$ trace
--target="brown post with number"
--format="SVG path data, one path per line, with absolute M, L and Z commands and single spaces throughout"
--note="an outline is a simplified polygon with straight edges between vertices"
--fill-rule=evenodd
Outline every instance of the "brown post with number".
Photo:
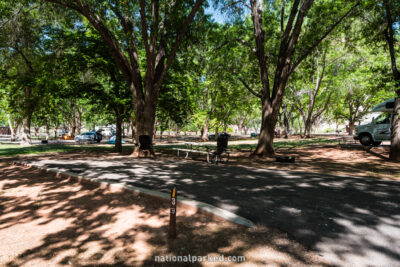
M 169 229 L 169 233 L 168 237 L 173 240 L 176 236 L 176 214 L 177 198 L 177 194 L 176 187 L 173 187 L 171 191 L 170 210 L 170 218 Z

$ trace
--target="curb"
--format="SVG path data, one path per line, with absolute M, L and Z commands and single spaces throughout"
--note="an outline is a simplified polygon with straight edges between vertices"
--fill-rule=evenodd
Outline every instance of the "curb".
M 67 171 L 63 172 L 53 168 L 41 167 L 29 164 L 29 163 L 21 161 L 13 161 L 12 165 L 20 165 L 38 169 L 44 171 L 54 173 L 56 177 L 77 182 L 81 184 L 94 185 L 99 187 L 102 189 L 106 189 L 112 191 L 126 191 L 132 193 L 136 196 L 150 197 L 168 201 L 171 199 L 169 194 L 157 191 L 134 186 L 115 182 L 106 181 L 99 179 L 90 178 Z M 211 215 L 212 218 L 225 220 L 236 224 L 252 228 L 256 227 L 254 223 L 245 218 L 223 209 L 211 205 L 206 203 L 193 200 L 184 197 L 180 197 L 178 203 L 178 207 L 190 209 L 199 214 Z

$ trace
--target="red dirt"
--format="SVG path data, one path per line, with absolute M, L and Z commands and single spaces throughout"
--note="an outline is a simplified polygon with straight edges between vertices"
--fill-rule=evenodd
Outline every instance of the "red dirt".
M 264 227 L 250 229 L 224 221 L 219 221 L 203 214 L 196 214 L 187 210 L 178 210 L 177 239 L 172 241 L 167 239 L 168 211 L 168 203 L 157 199 L 136 196 L 127 192 L 115 192 L 90 185 L 85 185 L 56 178 L 51 174 L 31 168 L 3 164 L 0 170 L 0 265 L 11 266 L 62 266 L 66 265 L 79 266 L 97 265 L 140 266 L 155 266 L 154 256 L 160 255 L 195 255 L 199 256 L 212 255 L 217 256 L 226 255 L 246 256 L 246 261 L 240 266 L 291 265 L 313 264 L 325 265 L 319 256 L 309 251 L 280 232 Z M 233 266 L 233 263 L 208 263 L 197 264 L 211 266 Z M 180 266 L 173 262 L 170 266 Z
M 291 163 L 280 163 L 271 158 L 265 158 L 251 157 L 251 152 L 241 152 L 233 151 L 227 164 L 238 165 L 250 167 L 296 171 L 317 173 L 350 176 L 365 176 L 383 179 L 400 180 L 400 164 L 388 161 L 389 153 L 388 148 L 382 147 L 377 147 L 367 151 L 361 147 L 351 148 L 343 148 L 333 145 L 322 146 L 321 145 L 312 146 L 297 148 L 281 148 L 276 150 L 277 156 L 295 156 L 295 164 Z M 175 152 L 166 152 L 163 156 L 177 158 Z M 199 156 L 195 155 L 195 160 L 205 160 L 205 156 Z
M 230 162 L 233 164 L 258 167 L 272 169 L 287 170 L 319 173 L 348 176 L 365 176 L 383 179 L 400 180 L 400 164 L 388 161 L 389 153 L 388 149 L 383 147 L 373 148 L 369 151 L 359 148 L 341 148 L 337 146 L 329 146 L 325 147 L 309 147 L 293 149 L 282 149 L 277 151 L 277 155 L 288 156 L 295 156 L 296 164 L 286 163 L 279 163 L 271 159 L 266 159 L 250 158 L 248 153 L 236 153 Z

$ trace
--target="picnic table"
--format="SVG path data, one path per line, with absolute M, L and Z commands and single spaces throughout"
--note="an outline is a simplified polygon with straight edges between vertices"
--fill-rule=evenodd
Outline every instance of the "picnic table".
M 194 142 L 185 142 L 182 144 L 186 145 L 186 148 L 173 148 L 173 150 L 176 150 L 179 157 L 180 153 L 181 152 L 185 152 L 186 154 L 185 158 L 188 158 L 190 153 L 206 154 L 207 156 L 207 162 L 210 162 L 210 154 L 207 147 L 204 146 L 204 143 Z M 200 150 L 201 147 L 206 148 L 206 151 L 202 150 Z
M 181 151 L 182 152 L 186 153 L 185 159 L 187 159 L 188 158 L 190 153 L 205 154 L 207 158 L 206 159 L 208 163 L 213 162 L 217 164 L 219 163 L 217 162 L 227 162 L 229 159 L 229 153 L 226 148 L 227 148 L 227 138 L 225 137 L 220 138 L 218 138 L 222 140 L 217 141 L 217 149 L 214 151 L 212 150 L 208 147 L 203 144 L 205 143 L 193 142 L 186 142 L 182 143 L 187 146 L 184 148 L 174 148 L 172 149 L 177 151 L 177 156 L 179 156 Z M 224 139 L 226 139 L 225 141 L 224 143 Z

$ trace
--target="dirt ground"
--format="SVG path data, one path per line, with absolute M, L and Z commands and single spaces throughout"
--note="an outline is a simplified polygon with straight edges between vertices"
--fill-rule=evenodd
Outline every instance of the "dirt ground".
M 284 234 L 275 230 L 259 226 L 255 229 L 250 229 L 214 219 L 206 215 L 178 209 L 177 230 L 177 239 L 172 241 L 167 238 L 169 203 L 152 198 L 139 197 L 128 193 L 115 192 L 56 178 L 51 174 L 31 168 L 1 163 L 0 171 L 0 266 L 149 266 L 187 266 L 188 263 L 156 264 L 155 256 L 175 255 L 220 256 L 246 256 L 245 263 L 228 263 L 196 262 L 193 266 L 273 266 L 306 264 L 325 265 L 320 257 L 289 238 Z
M 389 179 L 400 180 L 400 164 L 389 161 L 389 147 L 376 147 L 367 151 L 361 147 L 354 147 L 342 148 L 336 145 L 327 145 L 323 146 L 318 145 L 298 148 L 281 148 L 276 150 L 277 156 L 295 156 L 295 163 L 284 163 L 276 162 L 275 159 L 251 157 L 251 151 L 232 151 L 228 164 L 238 165 L 251 167 L 273 169 L 307 172 L 320 173 L 348 176 L 366 176 L 384 179 Z M 199 156 L 195 160 L 204 160 L 204 157 Z M 175 153 L 171 152 L 168 156 L 176 157 Z
M 313 172 L 330 174 L 348 176 L 366 176 L 378 178 L 400 180 L 400 164 L 389 161 L 389 148 L 383 147 L 372 148 L 371 150 L 367 151 L 362 148 L 343 148 L 336 146 L 314 147 L 277 150 L 277 155 L 286 156 L 294 156 L 296 164 L 286 163 L 278 163 L 269 159 L 257 159 L 253 160 L 248 157 L 243 157 L 239 153 L 233 156 L 232 163 L 236 162 L 238 164 L 247 166 L 262 167 L 270 169 L 280 169 L 296 171 Z
M 122 266 L 180 266 L 175 263 L 167 264 L 157 264 L 154 260 L 155 256 L 171 255 L 224 256 L 246 256 L 246 263 L 235 263 L 242 266 L 272 266 L 306 264 L 326 265 L 320 257 L 292 240 L 286 234 L 260 225 L 255 229 L 248 229 L 223 221 L 219 221 L 203 214 L 194 214 L 190 211 L 178 210 L 178 239 L 171 241 L 167 239 L 168 213 L 168 204 L 159 200 L 136 197 L 127 193 L 113 192 L 91 186 L 61 180 L 47 173 L 24 167 L 8 165 L 11 158 L 0 160 L 0 266 L 99 266 L 117 265 Z M 391 179 L 400 180 L 400 171 L 399 164 L 388 161 L 388 149 L 384 147 L 374 148 L 369 151 L 358 148 L 341 148 L 337 146 L 323 146 L 277 149 L 277 155 L 296 156 L 296 163 L 278 163 L 271 159 L 250 158 L 250 151 L 234 151 L 228 164 L 274 169 L 322 173 L 351 176 L 368 176 L 380 179 Z M 38 156 L 23 156 L 19 159 L 34 157 L 46 158 L 109 157 L 116 153 L 90 152 L 79 152 L 60 155 L 56 153 Z M 222 263 L 194 263 L 194 265 L 220 266 Z M 175 152 L 167 153 L 163 152 L 159 157 L 175 157 Z M 224 266 L 231 266 L 235 264 L 224 262 Z M 203 157 L 193 159 L 204 161 Z

